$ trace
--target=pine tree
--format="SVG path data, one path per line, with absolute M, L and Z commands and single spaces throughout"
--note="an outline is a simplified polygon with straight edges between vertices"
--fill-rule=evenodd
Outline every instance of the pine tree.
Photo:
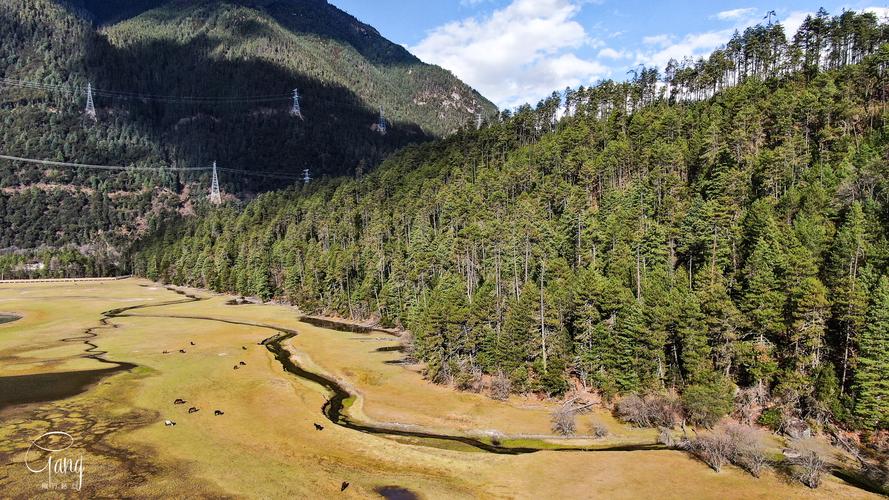
M 863 426 L 868 429 L 889 428 L 889 276 L 883 276 L 875 289 L 867 317 L 867 325 L 861 335 L 860 346 L 859 365 L 855 375 L 855 384 L 858 397 L 855 407 L 855 415 L 863 421 Z

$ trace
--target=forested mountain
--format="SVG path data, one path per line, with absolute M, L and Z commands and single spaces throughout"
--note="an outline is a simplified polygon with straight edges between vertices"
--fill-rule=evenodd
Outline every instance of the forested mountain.
M 691 422 L 707 423 L 737 408 L 777 427 L 802 419 L 873 429 L 889 426 L 889 341 L 886 309 L 889 305 L 889 139 L 886 134 L 889 49 L 885 28 L 872 14 L 812 17 L 789 42 L 780 25 L 753 27 L 709 59 L 673 64 L 663 80 L 656 70 L 647 70 L 631 81 L 575 90 L 504 116 L 479 131 L 467 130 L 441 141 L 407 148 L 361 179 L 339 179 L 261 196 L 242 209 L 230 206 L 173 223 L 142 243 L 132 260 L 135 272 L 155 279 L 260 297 L 290 300 L 310 312 L 376 319 L 412 331 L 414 355 L 427 363 L 430 379 L 470 386 L 484 373 L 508 379 L 514 390 L 560 394 L 574 381 L 611 395 L 676 389 Z
M 216 160 L 221 167 L 235 170 L 284 174 L 286 178 L 222 175 L 222 190 L 239 197 L 288 184 L 287 179 L 310 168 L 312 176 L 345 175 L 370 170 L 399 147 L 449 134 L 478 115 L 496 114 L 495 107 L 444 69 L 424 64 L 401 47 L 386 40 L 377 31 L 321 0 L 234 1 L 190 0 L 120 2 L 106 0 L 6 0 L 0 6 L 0 154 L 101 165 L 145 167 L 206 167 Z M 169 171 L 112 172 L 0 161 L 0 249 L 74 246 L 93 254 L 104 248 L 112 255 L 149 226 L 154 215 L 174 210 L 190 211 L 192 201 L 204 199 L 211 179 L 209 172 L 180 173 Z M 96 122 L 84 116 L 87 83 L 95 90 Z M 292 89 L 300 89 L 302 118 L 291 115 Z M 387 134 L 378 133 L 380 107 L 387 117 Z

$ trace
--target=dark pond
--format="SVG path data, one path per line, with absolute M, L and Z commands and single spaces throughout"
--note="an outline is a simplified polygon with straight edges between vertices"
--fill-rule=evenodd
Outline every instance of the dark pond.
M 387 500 L 417 500 L 419 497 L 413 492 L 405 488 L 394 486 L 386 486 L 382 487 L 379 487 L 373 490 Z
M 103 378 L 116 372 L 129 369 L 127 365 L 95 370 L 0 377 L 0 410 L 16 405 L 58 400 L 68 398 L 80 394 Z
M 13 315 L 8 315 L 0 314 L 0 324 L 8 323 L 21 319 L 21 317 Z

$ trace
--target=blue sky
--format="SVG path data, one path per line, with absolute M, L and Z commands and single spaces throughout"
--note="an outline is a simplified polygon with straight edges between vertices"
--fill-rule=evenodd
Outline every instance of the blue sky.
M 670 57 L 705 55 L 725 42 L 735 30 L 760 22 L 768 10 L 775 10 L 788 31 L 795 31 L 806 15 L 823 6 L 833 15 L 845 9 L 874 11 L 883 18 L 889 11 L 889 0 L 824 1 L 820 3 L 792 0 L 775 2 L 753 1 L 710 2 L 704 1 L 576 0 L 328 0 L 333 4 L 380 30 L 384 36 L 405 46 L 425 61 L 447 68 L 501 107 L 514 107 L 526 102 L 535 103 L 554 90 L 591 84 L 602 78 L 625 79 L 627 71 L 641 64 L 663 67 Z

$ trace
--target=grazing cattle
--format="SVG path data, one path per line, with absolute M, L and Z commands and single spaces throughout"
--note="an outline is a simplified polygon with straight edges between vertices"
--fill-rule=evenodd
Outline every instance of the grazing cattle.
M 317 423 L 314 423 L 314 426 L 317 431 L 323 431 L 324 429 L 325 428 L 321 425 Z
M 224 415 L 224 412 L 220 410 L 215 410 L 214 412 L 214 416 L 220 416 Z
M 191 346 L 195 346 L 195 344 L 192 340 L 190 343 Z
M 245 351 L 247 350 L 246 346 L 242 346 L 242 350 L 246 350 Z
M 165 351 L 167 350 L 163 351 L 163 354 L 170 354 L 170 351 Z
M 179 350 L 180 353 L 184 354 L 187 352 L 183 349 Z
M 195 413 L 199 411 L 199 409 L 195 407 L 192 407 L 188 409 L 188 413 L 190 414 Z
M 239 364 L 242 366 L 246 366 L 246 363 L 242 361 L 241 360 Z
M 234 367 L 233 365 L 233 370 L 238 370 L 239 368 L 238 364 L 237 366 L 236 364 Z
M 186 401 L 180 398 L 177 398 L 174 402 L 175 405 L 181 405 L 186 404 Z
M 175 426 L 176 424 L 176 422 L 171 420 L 165 420 L 165 426 L 170 427 Z
M 350 484 L 351 483 L 343 481 L 341 487 L 341 492 L 346 490 L 350 485 Z

